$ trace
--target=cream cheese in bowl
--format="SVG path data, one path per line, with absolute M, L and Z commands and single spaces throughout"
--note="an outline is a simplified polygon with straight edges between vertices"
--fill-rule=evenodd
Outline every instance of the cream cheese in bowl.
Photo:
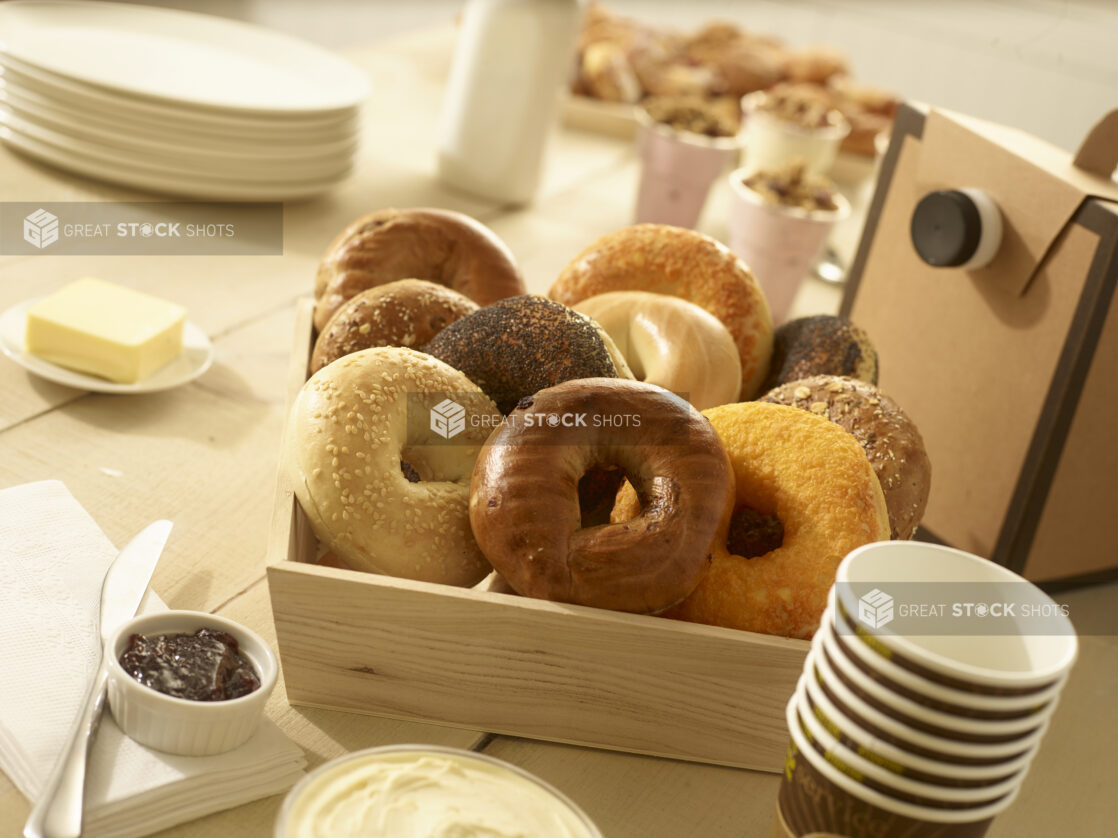
M 390 836 L 394 838 L 602 838 L 599 832 L 580 809 L 559 792 L 519 768 L 489 757 L 468 751 L 430 746 L 393 746 L 356 752 L 325 764 L 307 776 L 289 792 L 276 822 L 276 838 L 357 838 L 361 836 Z

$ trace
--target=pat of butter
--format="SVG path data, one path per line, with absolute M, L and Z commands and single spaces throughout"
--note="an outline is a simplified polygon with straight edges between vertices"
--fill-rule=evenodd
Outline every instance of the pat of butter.
M 48 362 L 122 383 L 134 383 L 152 374 L 181 354 L 186 311 L 182 307 L 155 297 L 93 278 L 84 278 L 73 282 L 29 308 L 25 333 L 26 350 Z

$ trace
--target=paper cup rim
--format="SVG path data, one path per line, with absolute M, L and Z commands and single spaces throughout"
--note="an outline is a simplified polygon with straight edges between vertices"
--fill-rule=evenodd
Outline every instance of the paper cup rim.
M 924 723 L 965 735 L 1013 736 L 1030 732 L 1051 716 L 1058 702 L 1055 697 L 1041 710 L 1034 714 L 1012 719 L 986 719 L 962 716 L 924 706 L 913 700 L 897 693 L 866 675 L 848 658 L 835 639 L 829 613 L 825 615 L 819 630 L 822 648 L 842 674 L 876 699 L 905 715 Z
M 966 780 L 986 780 L 1018 771 L 1029 765 L 1039 748 L 1039 740 L 1019 755 L 1004 761 L 978 765 L 961 764 L 939 760 L 913 752 L 882 739 L 850 717 L 842 708 L 835 705 L 812 676 L 810 670 L 801 674 L 807 699 L 819 708 L 835 725 L 840 725 L 844 733 L 864 747 L 885 759 L 927 774 L 953 775 Z
M 286 794 L 276 817 L 273 834 L 275 838 L 287 838 L 287 821 L 293 807 L 301 794 L 322 776 L 347 762 L 373 757 L 401 753 L 423 754 L 433 753 L 481 762 L 498 769 L 510 772 L 540 788 L 569 809 L 586 829 L 590 838 L 603 838 L 601 831 L 577 803 L 564 793 L 534 774 L 516 765 L 480 752 L 447 746 L 406 743 L 373 747 L 343 754 L 320 765 L 301 778 Z
M 770 112 L 757 107 L 759 103 L 769 96 L 769 90 L 759 90 L 743 95 L 740 102 L 743 119 L 742 131 L 744 132 L 746 120 L 759 116 L 786 131 L 805 137 L 818 137 L 823 139 L 840 141 L 846 138 L 852 130 L 851 122 L 836 107 L 827 109 L 839 115 L 841 121 L 835 124 L 809 129 L 775 116 Z
M 1007 796 L 988 806 L 971 809 L 935 809 L 893 799 L 882 793 L 861 785 L 832 766 L 805 741 L 796 721 L 796 696 L 792 696 L 786 706 L 786 724 L 797 749 L 812 765 L 814 769 L 854 798 L 883 810 L 916 820 L 938 823 L 968 823 L 981 821 L 999 814 L 1015 800 L 1020 789 L 1012 790 Z
M 801 675 L 795 694 L 798 704 L 797 712 L 799 718 L 826 751 L 834 753 L 838 759 L 881 784 L 893 787 L 898 791 L 916 796 L 956 803 L 975 803 L 989 805 L 1010 793 L 1023 782 L 1023 766 L 1002 781 L 990 785 L 963 787 L 937 785 L 905 776 L 878 765 L 856 753 L 837 739 L 814 717 L 806 703 L 805 676 Z
M 810 679 L 814 677 L 812 669 L 817 667 L 820 675 L 829 687 L 855 713 L 891 735 L 932 752 L 942 753 L 966 759 L 986 759 L 1015 758 L 1022 752 L 1040 741 L 1048 726 L 1048 720 L 1042 720 L 1038 729 L 1019 739 L 1006 742 L 990 743 L 967 742 L 948 739 L 914 728 L 895 718 L 885 715 L 853 693 L 834 674 L 825 658 L 816 655 L 814 646 L 805 661 L 805 671 Z
M 832 190 L 837 206 L 836 210 L 809 210 L 765 201 L 758 193 L 743 182 L 749 169 L 740 166 L 729 174 L 729 184 L 734 195 L 746 202 L 762 208 L 772 213 L 791 218 L 821 223 L 836 223 L 845 219 L 850 215 L 851 206 L 848 200 L 837 188 Z
M 959 706 L 970 706 L 979 710 L 992 712 L 1028 710 L 1040 704 L 1045 704 L 1059 696 L 1066 681 L 1066 675 L 1048 687 L 1033 693 L 998 695 L 967 691 L 934 681 L 898 665 L 872 649 L 870 645 L 860 638 L 858 626 L 852 626 L 838 610 L 835 591 L 832 586 L 823 620 L 830 616 L 832 622 L 831 631 L 835 635 L 849 641 L 848 645 L 857 650 L 853 653 L 868 667 L 878 672 L 884 677 L 913 691 L 919 692 L 934 700 Z M 840 623 L 849 631 L 844 632 L 837 631 Z
M 732 136 L 726 137 L 712 137 L 694 132 L 677 129 L 665 123 L 660 122 L 652 118 L 643 106 L 637 106 L 635 110 L 638 128 L 650 131 L 664 137 L 713 150 L 724 151 L 741 150 L 744 140 L 744 135 L 740 130 Z
M 913 642 L 910 638 L 884 630 L 873 632 L 874 636 L 891 649 L 918 664 L 947 677 L 974 683 L 976 687 L 1046 688 L 1070 670 L 1078 655 L 1078 638 L 1070 620 L 1063 617 L 1069 632 L 1066 636 L 1069 640 L 1067 649 L 1060 659 L 1041 671 L 1018 672 L 985 668 L 952 659 Z M 850 569 L 862 556 L 884 550 L 911 549 L 953 557 L 991 574 L 995 578 L 975 581 L 1011 581 L 1032 584 L 1019 575 L 989 560 L 961 550 L 931 543 L 913 541 L 895 542 L 891 541 L 867 544 L 857 548 L 846 555 L 836 570 L 836 583 L 851 585 Z M 843 604 L 849 612 L 855 609 L 844 595 Z M 1057 603 L 1033 584 L 1037 592 L 1050 602 Z

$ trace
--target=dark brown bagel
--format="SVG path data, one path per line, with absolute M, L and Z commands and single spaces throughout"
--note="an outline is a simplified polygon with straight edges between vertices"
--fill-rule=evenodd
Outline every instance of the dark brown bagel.
M 424 347 L 424 351 L 464 373 L 497 404 L 502 413 L 509 413 L 521 399 L 545 388 L 576 378 L 617 377 L 619 372 L 598 326 L 587 317 L 547 298 L 533 295 L 523 295 L 498 302 L 480 309 L 445 328 Z
M 492 231 L 472 218 L 457 212 L 435 209 L 384 209 L 364 216 L 351 223 L 329 246 L 316 275 L 314 326 L 321 331 L 336 310 L 348 299 L 369 288 L 406 278 L 427 279 L 449 287 L 482 305 L 526 292 L 522 276 L 509 249 Z
M 847 319 L 832 315 L 816 315 L 796 319 L 783 324 L 774 332 L 772 356 L 768 374 L 759 392 L 764 393 L 779 385 L 816 375 L 850 376 L 876 385 L 878 377 L 877 354 L 868 337 L 862 329 Z
M 699 583 L 709 564 L 713 540 L 725 531 L 734 498 L 734 480 L 726 453 L 709 422 L 684 400 L 654 385 L 625 379 L 588 379 L 564 382 L 525 399 L 488 440 L 476 464 L 471 482 L 470 521 L 477 542 L 492 564 L 518 593 L 532 597 L 639 613 L 657 613 L 684 599 Z M 578 487 L 585 474 L 610 466 L 620 467 L 635 487 L 641 510 L 624 522 L 584 527 Z
M 404 279 L 369 289 L 348 300 L 336 311 L 317 338 L 310 366 L 312 374 L 338 358 L 363 349 L 382 346 L 422 347 L 448 324 L 478 309 L 478 305 L 468 298 L 444 286 L 426 280 Z

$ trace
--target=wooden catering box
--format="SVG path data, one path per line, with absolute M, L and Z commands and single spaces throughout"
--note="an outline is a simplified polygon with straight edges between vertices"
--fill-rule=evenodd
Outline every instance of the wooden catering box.
M 1110 525 L 1118 500 L 1118 305 L 1118 185 L 1112 178 L 1118 158 L 1118 110 L 1094 127 L 1075 157 L 1024 133 L 957 114 L 905 106 L 899 112 L 841 310 L 866 330 L 879 350 L 881 387 L 903 405 L 922 432 L 935 475 L 922 528 L 929 538 L 987 557 L 1051 588 L 1115 577 L 1118 554 Z M 918 256 L 911 227 L 918 202 L 932 191 L 980 189 L 998 205 L 1004 228 L 1000 246 L 990 264 L 977 270 L 929 266 Z
M 412 581 L 315 565 L 316 539 L 281 470 L 269 551 L 268 582 L 288 700 L 292 703 L 433 722 L 519 736 L 770 771 L 781 771 L 788 738 L 783 710 L 801 671 L 809 643 L 658 618 L 541 601 L 505 594 Z M 289 387 L 289 403 L 305 379 L 312 343 L 311 302 L 301 303 Z

